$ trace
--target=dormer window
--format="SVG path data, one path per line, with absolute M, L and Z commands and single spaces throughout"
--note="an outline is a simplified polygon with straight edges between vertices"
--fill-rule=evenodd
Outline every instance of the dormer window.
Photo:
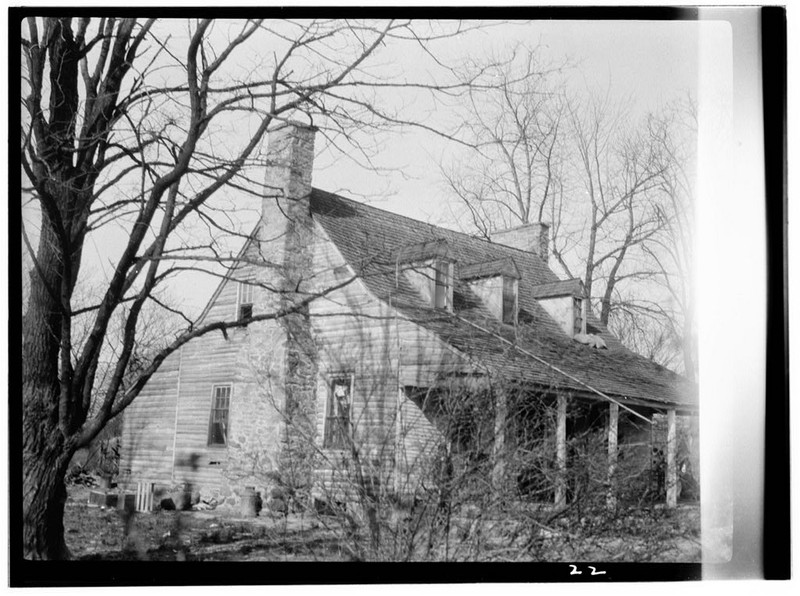
M 453 263 L 446 261 L 440 260 L 434 262 L 434 279 L 433 306 L 439 309 L 452 310 L 452 294 L 453 286 L 452 279 Z
M 518 303 L 518 280 L 508 276 L 503 276 L 502 314 L 502 323 L 514 325 L 517 323 Z
M 495 318 L 503 323 L 513 325 L 517 323 L 518 311 L 518 281 L 520 277 L 519 271 L 512 259 L 507 258 L 484 262 L 468 264 L 461 267 L 459 271 L 460 279 L 467 283 L 471 290 L 481 301 L 483 307 Z
M 241 322 L 251 319 L 253 315 L 253 306 L 254 286 L 252 281 L 243 280 L 239 282 L 237 305 L 237 320 Z
M 581 280 L 574 279 L 566 280 L 537 285 L 531 288 L 531 294 L 570 338 L 586 333 L 585 292 Z
M 574 327 L 573 335 L 586 333 L 585 322 L 583 311 L 583 299 L 580 297 L 573 297 Z
M 402 247 L 397 253 L 398 276 L 401 271 L 407 281 L 417 290 L 423 302 L 433 308 L 452 311 L 453 306 L 453 282 L 454 262 L 451 257 L 447 241 L 443 239 L 437 239 Z

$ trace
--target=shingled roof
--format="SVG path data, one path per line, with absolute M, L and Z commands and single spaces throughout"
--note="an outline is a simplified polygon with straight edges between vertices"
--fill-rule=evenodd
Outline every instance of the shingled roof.
M 516 279 L 520 278 L 519 272 L 512 258 L 506 258 L 504 259 L 497 259 L 479 263 L 463 265 L 459 269 L 459 277 L 464 280 L 469 279 L 475 279 L 494 276 L 501 275 Z
M 531 290 L 532 297 L 537 298 L 545 298 L 565 296 L 582 296 L 584 292 L 580 280 L 572 279 L 549 283 L 534 286 Z
M 319 190 L 314 189 L 311 196 L 311 216 L 319 222 L 345 258 L 375 296 L 392 304 L 400 313 L 433 332 L 478 365 L 505 379 L 563 390 L 591 397 L 582 383 L 577 383 L 571 376 L 624 403 L 658 407 L 696 408 L 696 388 L 683 377 L 628 350 L 591 313 L 586 321 L 590 331 L 604 339 L 609 349 L 599 350 L 574 342 L 538 303 L 544 289 L 573 289 L 575 280 L 563 281 L 535 254 L 415 220 Z M 466 282 L 461 281 L 457 270 L 454 282 L 453 313 L 427 307 L 411 284 L 396 276 L 397 258 L 411 247 L 448 246 L 448 256 L 456 260 L 456 267 L 511 259 L 520 273 L 518 296 L 520 323 L 516 328 L 493 319 Z

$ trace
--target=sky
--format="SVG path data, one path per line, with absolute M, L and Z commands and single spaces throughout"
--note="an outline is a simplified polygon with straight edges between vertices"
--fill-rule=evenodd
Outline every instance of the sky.
M 730 39 L 725 24 L 687 21 L 532 21 L 489 26 L 434 46 L 437 58 L 453 66 L 467 58 L 478 60 L 491 56 L 504 56 L 517 44 L 539 47 L 543 59 L 557 63 L 567 59 L 571 66 L 565 71 L 567 91 L 608 90 L 613 100 L 629 102 L 631 118 L 636 118 L 680 96 L 713 97 L 710 114 L 718 113 L 716 102 L 725 102 L 730 92 Z M 406 129 L 401 132 L 385 132 L 379 140 L 381 149 L 374 159 L 381 171 L 362 168 L 324 144 L 319 134 L 313 182 L 315 187 L 368 201 L 379 207 L 422 220 L 455 228 L 459 227 L 453 216 L 453 198 L 446 190 L 438 164 L 449 159 L 470 156 L 451 143 L 432 134 L 414 129 Z M 122 247 L 120 234 L 111 229 L 90 239 L 83 271 L 87 276 L 106 277 Z M 399 107 L 403 116 L 435 125 L 450 122 L 451 112 L 414 93 L 392 91 L 393 95 L 377 99 Z M 381 69 L 408 79 L 424 79 L 429 76 L 430 61 L 421 53 L 407 50 L 394 51 L 390 45 L 380 55 Z M 179 286 L 174 293 L 193 311 L 199 313 L 219 282 L 213 278 L 199 278 L 192 282 L 193 292 L 184 296 Z M 701 39 L 703 47 L 712 48 L 717 68 L 705 70 L 701 87 L 699 74 Z M 241 216 L 241 230 L 247 234 L 255 223 L 258 212 L 251 210 Z M 179 20 L 165 27 L 164 34 L 186 36 L 186 25 Z M 257 68 L 259 56 L 247 54 L 238 65 L 243 69 Z M 236 134 L 235 125 L 230 132 L 222 131 L 220 139 Z M 221 25 L 215 33 L 225 35 L 229 29 Z M 236 201 L 235 193 L 229 190 L 224 193 Z
M 698 95 L 699 38 L 701 29 L 712 45 L 725 44 L 724 31 L 710 23 L 686 22 L 547 21 L 497 27 L 465 37 L 461 42 L 448 44 L 443 53 L 447 57 L 499 53 L 521 42 L 540 46 L 544 56 L 555 62 L 568 58 L 575 66 L 567 71 L 568 88 L 574 91 L 610 88 L 612 96 L 630 101 L 633 115 L 640 115 L 684 94 Z M 370 195 L 383 208 L 423 220 L 449 225 L 442 180 L 438 165 L 455 147 L 432 135 L 417 133 L 392 138 L 381 156 L 381 163 L 402 168 L 402 173 L 376 175 L 369 172 L 354 173 L 337 158 L 335 167 L 329 167 L 328 156 L 322 155 L 318 158 L 319 169 L 315 173 L 314 185 L 333 192 L 350 188 L 361 194 Z M 715 88 L 725 84 L 724 80 L 705 79 L 704 85 Z M 720 69 L 720 78 L 725 77 L 725 69 Z

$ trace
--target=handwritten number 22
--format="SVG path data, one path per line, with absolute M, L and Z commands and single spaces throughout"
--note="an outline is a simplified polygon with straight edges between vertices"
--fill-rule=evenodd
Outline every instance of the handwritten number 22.
M 572 569 L 569 575 L 578 575 L 584 573 L 581 571 L 579 571 L 576 565 L 571 564 L 569 565 Z M 588 566 L 591 570 L 591 575 L 596 575 L 605 574 L 605 571 L 599 571 L 593 566 Z

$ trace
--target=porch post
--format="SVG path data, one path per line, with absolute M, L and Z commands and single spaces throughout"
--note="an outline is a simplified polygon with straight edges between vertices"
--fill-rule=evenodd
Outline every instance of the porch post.
M 556 452 L 557 474 L 555 492 L 555 505 L 560 508 L 566 506 L 566 482 L 567 460 L 566 435 L 566 425 L 567 397 L 563 395 L 558 395 L 557 402 L 556 448 Z
M 608 468 L 607 472 L 608 488 L 606 503 L 608 510 L 613 511 L 616 507 L 617 500 L 616 495 L 616 480 L 615 476 L 618 457 L 618 432 L 619 406 L 615 403 L 609 403 L 608 433 Z
M 667 415 L 667 421 L 668 425 L 667 434 L 666 477 L 666 502 L 667 508 L 675 508 L 677 504 L 678 481 L 677 472 L 676 449 L 677 438 L 676 431 L 676 410 L 670 409 Z
M 398 378 L 398 386 L 397 399 L 395 411 L 395 419 L 394 424 L 395 426 L 393 466 L 392 470 L 393 486 L 395 493 L 399 495 L 401 491 L 401 468 L 405 463 L 405 451 L 403 443 L 403 439 L 404 435 L 402 426 L 403 422 L 402 417 L 403 405 L 405 398 L 405 391 Z
M 492 453 L 492 485 L 495 493 L 500 493 L 503 491 L 505 482 L 505 437 L 507 422 L 507 410 L 508 408 L 506 392 L 502 389 L 495 390 L 495 409 L 494 432 L 494 439 Z

